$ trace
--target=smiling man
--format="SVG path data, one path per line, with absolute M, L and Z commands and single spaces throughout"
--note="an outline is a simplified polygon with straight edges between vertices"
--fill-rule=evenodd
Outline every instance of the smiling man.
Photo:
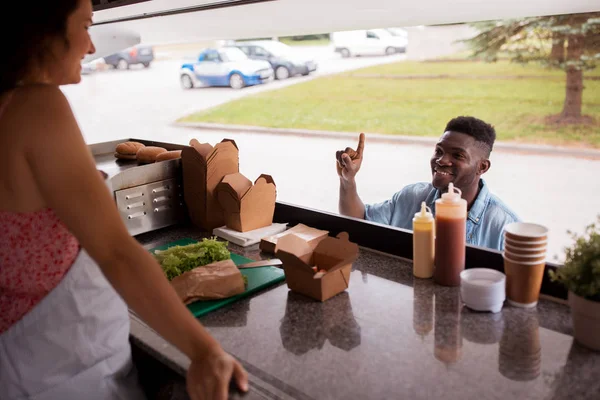
M 409 185 L 394 194 L 392 198 L 381 203 L 364 205 L 357 192 L 355 177 L 362 164 L 365 136 L 361 133 L 357 150 L 349 148 L 337 152 L 337 171 L 340 178 L 339 212 L 344 215 L 411 230 L 414 214 L 420 210 L 421 202 L 425 201 L 435 215 L 435 202 L 447 189 L 450 182 L 462 190 L 462 197 L 467 201 L 468 213 L 466 230 L 467 244 L 502 250 L 504 245 L 502 230 L 506 224 L 520 220 L 517 215 L 496 196 L 491 193 L 482 175 L 488 171 L 491 165 L 489 157 L 493 147 L 496 135 L 494 128 L 480 119 L 472 117 L 458 117 L 448 122 L 443 134 L 437 143 L 431 161 L 432 183 L 422 182 Z

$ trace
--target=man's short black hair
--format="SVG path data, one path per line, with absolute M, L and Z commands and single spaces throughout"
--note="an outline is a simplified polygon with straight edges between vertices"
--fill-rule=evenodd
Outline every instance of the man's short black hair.
M 460 116 L 453 119 L 448 122 L 444 131 L 445 132 L 451 131 L 466 134 L 474 138 L 478 143 L 483 145 L 482 148 L 485 152 L 485 153 L 488 158 L 493 148 L 496 137 L 496 133 L 493 126 L 477 118 L 469 116 Z

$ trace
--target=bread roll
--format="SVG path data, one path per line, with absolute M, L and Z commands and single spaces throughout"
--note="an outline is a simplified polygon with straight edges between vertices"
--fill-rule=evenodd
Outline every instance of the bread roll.
M 173 151 L 169 151 L 158 154 L 156 158 L 156 162 L 158 162 L 168 160 L 181 158 L 181 150 L 171 150 Z
M 126 155 L 136 155 L 138 150 L 141 148 L 145 147 L 145 145 L 141 143 L 133 141 L 129 141 L 127 142 L 121 143 L 117 145 L 115 150 L 117 154 Z
M 136 154 L 121 154 L 117 152 L 115 152 L 114 155 L 117 159 L 134 160 L 138 159 L 137 158 Z
M 147 146 L 140 148 L 137 152 L 137 159 L 139 163 L 143 163 L 145 164 L 150 163 L 154 163 L 156 160 L 156 158 L 159 154 L 167 152 L 165 148 L 153 146 Z

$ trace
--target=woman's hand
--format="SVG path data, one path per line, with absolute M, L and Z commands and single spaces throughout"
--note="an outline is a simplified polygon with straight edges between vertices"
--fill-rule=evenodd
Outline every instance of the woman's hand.
M 187 373 L 187 390 L 192 400 L 227 400 L 229 388 L 229 384 L 232 378 L 240 390 L 244 392 L 248 391 L 248 379 L 247 372 L 237 360 L 229 354 L 218 348 L 197 359 L 193 359 Z

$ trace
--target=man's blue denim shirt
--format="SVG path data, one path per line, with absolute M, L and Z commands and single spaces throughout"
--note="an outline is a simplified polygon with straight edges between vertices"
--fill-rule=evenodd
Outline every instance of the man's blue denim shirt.
M 499 250 L 503 250 L 504 244 L 503 230 L 505 225 L 520 220 L 518 216 L 496 196 L 491 194 L 485 181 L 481 178 L 479 194 L 468 213 L 466 225 L 466 240 L 468 244 Z M 422 182 L 406 186 L 398 192 L 394 194 L 392 198 L 381 203 L 369 205 L 365 205 L 365 220 L 372 221 L 405 229 L 412 230 L 412 220 L 414 216 L 421 209 L 421 202 L 424 200 L 435 216 L 435 202 L 441 195 L 440 191 L 433 187 L 431 183 Z

